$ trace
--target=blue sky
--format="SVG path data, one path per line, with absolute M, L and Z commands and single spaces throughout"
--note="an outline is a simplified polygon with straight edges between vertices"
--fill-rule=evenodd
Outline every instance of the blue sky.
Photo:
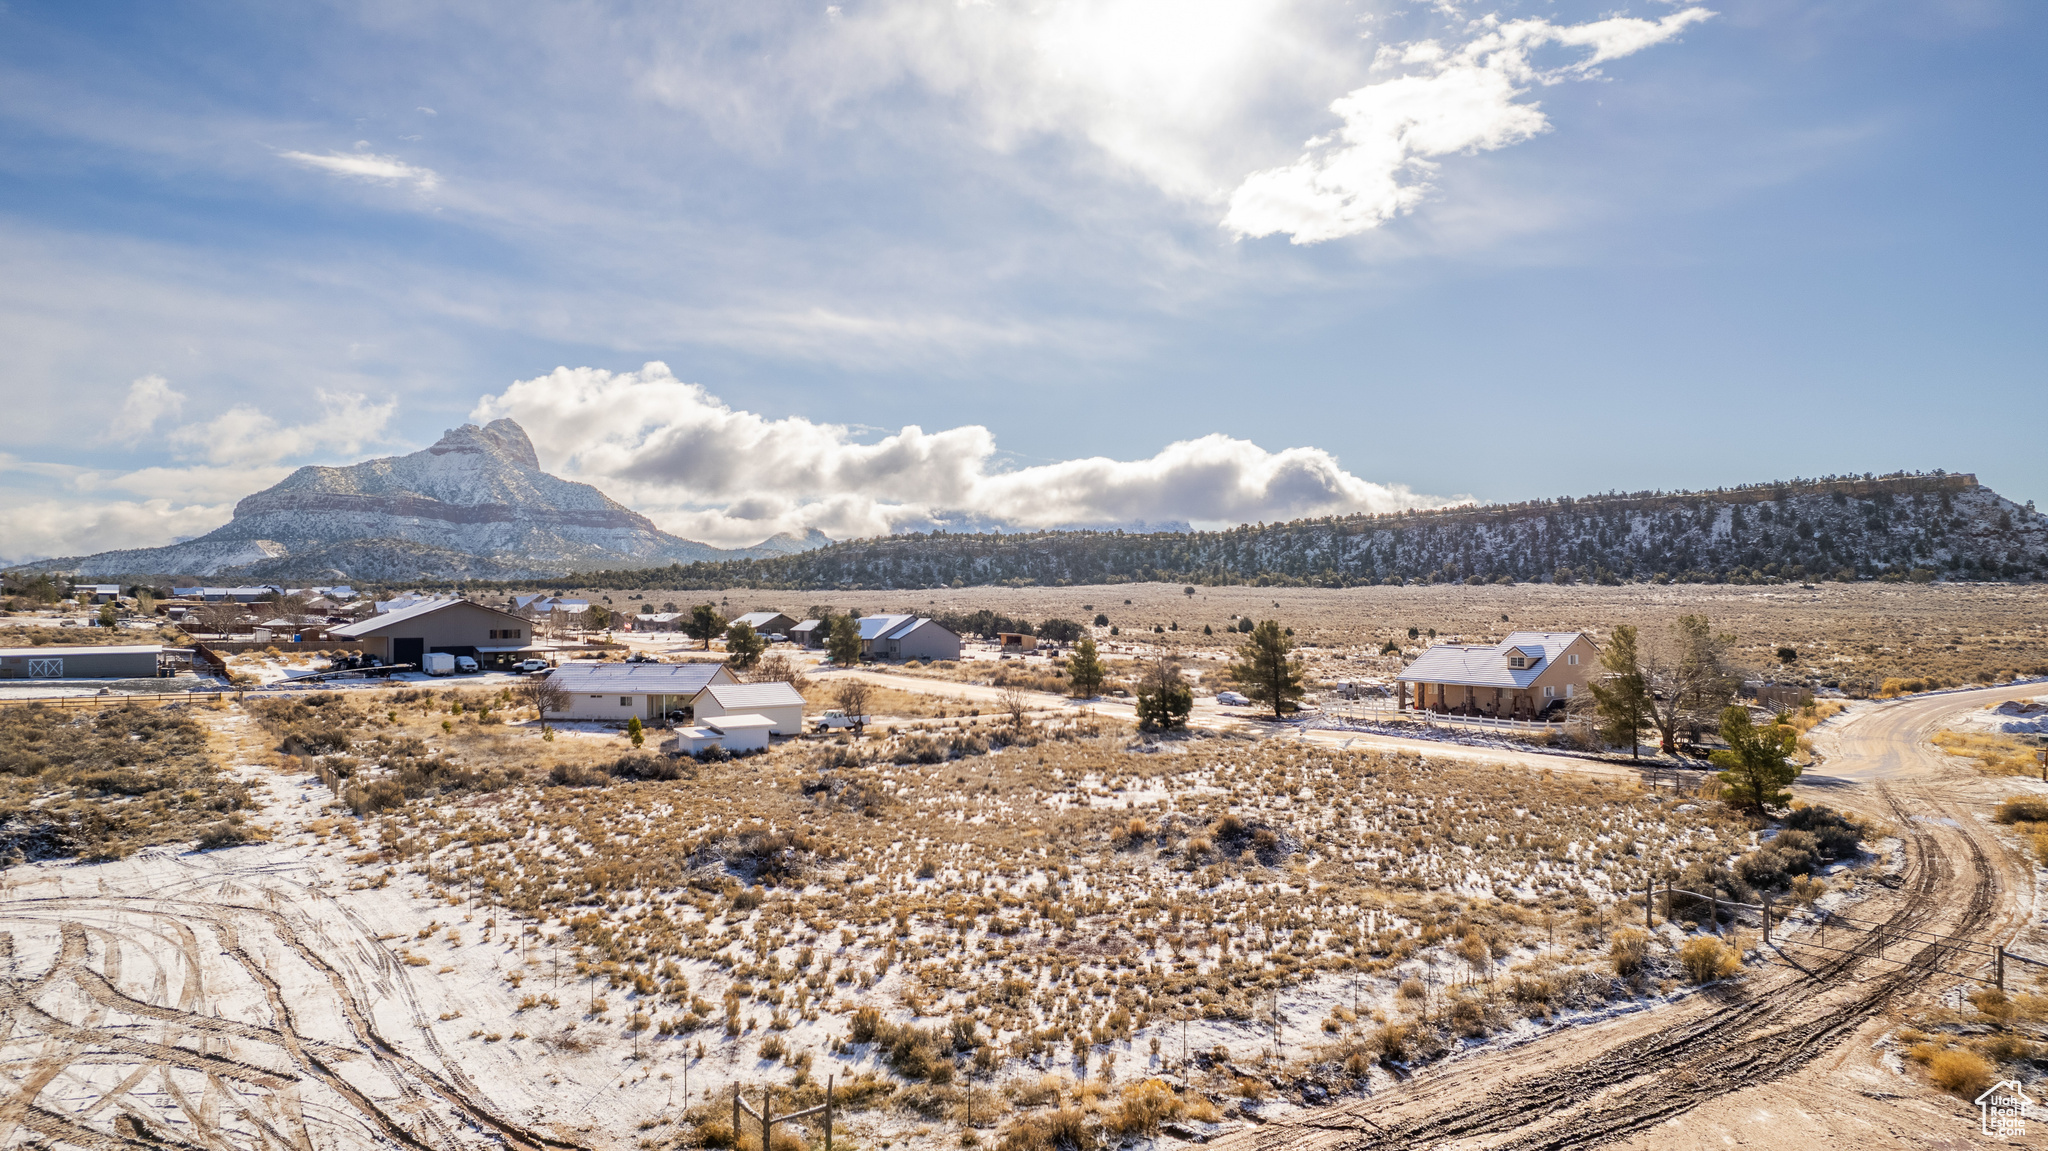
M 2043 6 L 2023 3 L 1335 3 L 847 3 L 835 5 L 9 4 L 0 14 L 0 380 L 0 559 L 163 543 L 225 522 L 235 500 L 301 466 L 414 450 L 465 419 L 518 417 L 552 469 L 595 483 L 678 533 L 731 545 L 813 525 L 842 537 L 967 517 L 1021 524 L 1266 520 L 1472 497 L 1495 500 L 1907 468 L 1970 470 L 2011 498 L 2048 500 L 2043 420 Z

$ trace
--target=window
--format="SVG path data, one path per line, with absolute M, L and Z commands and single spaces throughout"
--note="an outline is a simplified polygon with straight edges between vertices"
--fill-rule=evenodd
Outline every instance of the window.
M 1545 686 L 1544 691 L 1544 698 L 1554 698 L 1556 690 L 1554 686 Z
M 619 696 L 619 706 L 624 707 L 628 707 L 632 706 L 632 697 L 628 696 Z
M 1579 663 L 1579 655 L 1575 653 L 1568 655 L 1568 664 L 1572 666 L 1577 666 Z
M 1574 697 L 1575 685 L 1567 684 L 1566 687 L 1566 698 L 1569 699 Z
M 1517 669 L 1525 669 L 1528 663 L 1525 656 L 1517 654 L 1509 657 L 1508 661 L 1510 668 Z

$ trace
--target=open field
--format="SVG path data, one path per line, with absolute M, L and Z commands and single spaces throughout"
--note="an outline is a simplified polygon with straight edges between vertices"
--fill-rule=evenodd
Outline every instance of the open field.
M 983 587 L 894 592 L 647 591 L 646 601 L 721 601 L 727 614 L 766 608 L 798 614 L 812 604 L 840 611 L 969 612 L 983 608 L 1036 622 L 1053 616 L 1088 623 L 1100 612 L 1121 632 L 1112 643 L 1142 651 L 1161 646 L 1189 655 L 1223 656 L 1231 641 L 1223 633 L 1234 617 L 1273 618 L 1295 629 L 1314 673 L 1330 681 L 1386 675 L 1397 663 L 1376 653 L 1390 640 L 1412 654 L 1437 639 L 1490 640 L 1513 630 L 1588 630 L 1602 636 L 1618 623 L 1664 629 L 1680 614 L 1701 613 L 1737 637 L 1735 660 L 1750 669 L 1861 694 L 1875 693 L 1887 678 L 1931 677 L 1940 684 L 1987 683 L 2015 674 L 2048 674 L 2048 584 L 1890 584 L 1868 583 L 1800 585 L 1447 585 L 1337 589 L 1200 587 L 1189 597 L 1180 585 L 1141 583 L 1079 587 Z M 638 606 L 617 590 L 581 593 L 616 607 Z M 1781 645 L 1795 648 L 1797 661 L 1784 668 L 1774 654 Z

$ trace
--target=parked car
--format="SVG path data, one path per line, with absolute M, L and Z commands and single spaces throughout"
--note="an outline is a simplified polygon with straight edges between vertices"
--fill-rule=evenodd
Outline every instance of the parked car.
M 481 670 L 477 661 L 471 656 L 457 655 L 455 662 L 457 674 L 478 674 Z
M 851 717 L 841 709 L 828 709 L 815 720 L 814 731 L 819 732 L 848 729 L 858 726 L 864 726 L 871 720 L 870 716 Z
M 547 661 L 536 658 L 532 658 L 518 662 L 511 670 L 519 674 L 529 674 L 542 673 L 550 670 L 551 665 Z
M 1248 698 L 1239 692 L 1226 690 L 1217 693 L 1216 699 L 1219 704 L 1229 706 L 1248 706 L 1251 702 Z
M 624 662 L 633 663 L 647 663 L 660 662 L 657 657 L 644 652 L 634 651 L 626 657 Z

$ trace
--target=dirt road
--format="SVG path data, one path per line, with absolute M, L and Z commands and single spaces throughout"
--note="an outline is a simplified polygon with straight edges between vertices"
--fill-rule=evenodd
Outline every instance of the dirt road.
M 1443 1065 L 1379 1096 L 1298 1115 L 1218 1142 L 1223 1151 L 1310 1151 L 1417 1147 L 1528 1148 L 1768 1146 L 1789 1148 L 1821 1145 L 1927 1147 L 1967 1134 L 1974 1111 L 1885 1068 L 1870 1047 L 1902 1004 L 1955 982 L 1936 970 L 1959 962 L 1939 947 L 1891 945 L 1880 960 L 1877 932 L 1863 932 L 1848 954 L 1831 954 L 1790 942 L 1774 953 L 1774 965 L 1737 984 L 1710 988 L 1683 1005 L 1546 1037 L 1515 1049 Z M 1870 707 L 1820 738 L 1830 766 L 1799 789 L 1834 804 L 1859 808 L 1890 822 L 1905 843 L 1906 866 L 1897 890 L 1859 906 L 1860 918 L 1882 921 L 1893 940 L 1906 927 L 1975 939 L 2008 939 L 2033 906 L 2031 867 L 2011 858 L 1970 812 L 2010 790 L 1945 763 L 1923 740 L 1944 714 L 2043 690 L 2036 684 Z

